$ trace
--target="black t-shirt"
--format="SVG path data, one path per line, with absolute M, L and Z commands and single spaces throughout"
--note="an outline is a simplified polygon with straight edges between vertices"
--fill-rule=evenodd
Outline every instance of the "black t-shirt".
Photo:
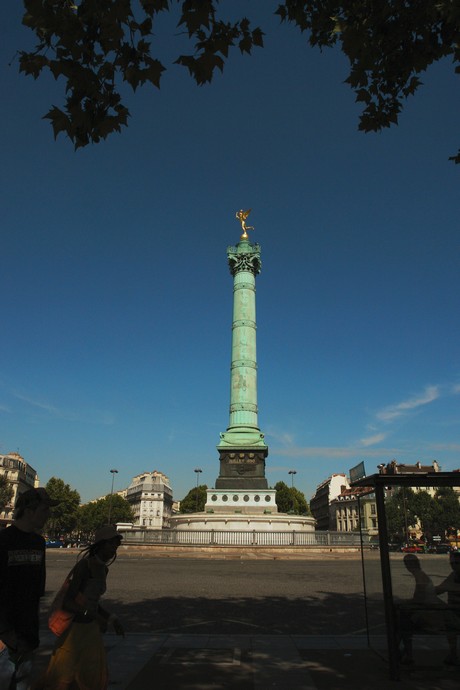
M 24 532 L 13 525 L 0 532 L 0 633 L 7 629 L 14 629 L 18 637 L 24 638 L 34 649 L 39 643 L 39 598 L 44 595 L 45 581 L 45 540 L 39 534 Z

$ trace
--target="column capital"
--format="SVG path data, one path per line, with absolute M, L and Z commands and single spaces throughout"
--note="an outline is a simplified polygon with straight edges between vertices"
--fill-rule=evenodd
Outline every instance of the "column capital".
M 235 246 L 229 246 L 227 249 L 228 262 L 231 274 L 234 276 L 241 271 L 249 271 L 255 276 L 261 272 L 261 248 L 259 244 L 253 244 L 246 240 L 242 240 Z

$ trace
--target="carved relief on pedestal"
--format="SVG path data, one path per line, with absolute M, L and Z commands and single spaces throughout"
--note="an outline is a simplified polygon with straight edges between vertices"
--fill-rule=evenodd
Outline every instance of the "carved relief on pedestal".
M 250 452 L 246 451 L 238 452 L 224 452 L 220 451 L 220 477 L 245 476 L 263 477 L 265 464 L 264 456 L 264 452 Z

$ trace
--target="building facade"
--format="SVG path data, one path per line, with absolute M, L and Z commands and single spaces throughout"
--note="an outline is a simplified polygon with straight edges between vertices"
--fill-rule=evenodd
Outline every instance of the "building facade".
M 39 483 L 39 479 L 37 473 L 24 459 L 19 453 L 13 452 L 5 455 L 0 455 L 0 475 L 5 477 L 11 483 L 13 490 L 13 495 L 11 501 L 0 514 L 0 525 L 6 525 L 12 523 L 14 506 L 18 496 L 29 489 L 38 487 Z
M 371 539 L 378 537 L 378 530 L 377 507 L 374 493 L 368 493 L 369 489 L 365 487 L 348 488 L 343 486 L 339 495 L 331 501 L 331 529 L 344 532 L 357 531 L 361 522 L 361 528 L 367 531 Z M 387 465 L 383 464 L 378 467 L 380 474 L 423 474 L 440 471 L 440 467 L 436 460 L 430 465 L 423 465 L 419 462 L 410 465 L 398 463 L 394 460 Z M 420 525 L 410 526 L 408 533 L 413 539 L 421 535 Z M 435 496 L 435 489 L 431 487 L 414 487 L 413 491 L 427 491 L 431 496 Z M 390 498 L 395 487 L 388 487 L 385 491 L 385 498 Z
M 152 472 L 145 472 L 134 477 L 131 483 L 127 489 L 125 498 L 130 504 L 134 514 L 134 526 L 155 529 L 160 529 L 169 527 L 169 523 L 172 512 L 173 496 L 168 477 L 162 473 L 155 470 Z
M 435 459 L 431 465 L 424 465 L 419 461 L 414 464 L 401 464 L 394 459 L 386 465 L 383 464 L 378 466 L 379 472 L 381 474 L 388 474 L 392 475 L 399 474 L 411 474 L 418 475 L 441 471 L 441 467 Z M 434 487 L 412 487 L 414 492 L 425 491 L 433 497 L 435 496 L 436 490 Z M 398 487 L 388 487 L 386 494 L 389 498 Z
M 358 531 L 360 526 L 362 530 L 366 530 L 370 537 L 378 537 L 377 507 L 374 493 L 369 494 L 367 487 L 347 488 L 344 485 L 341 492 L 336 498 L 331 501 L 331 529 L 341 532 L 349 532 Z
M 319 485 L 310 503 L 311 511 L 316 520 L 316 530 L 334 530 L 348 532 L 358 530 L 361 516 L 361 527 L 369 532 L 369 536 L 376 536 L 378 532 L 377 510 L 374 494 L 366 494 L 367 489 L 359 487 L 352 489 L 345 474 L 334 474 Z M 435 459 L 431 465 L 423 465 L 420 461 L 410 465 L 398 463 L 395 459 L 389 463 L 377 466 L 380 474 L 423 474 L 440 471 L 440 467 Z M 419 488 L 413 490 L 424 490 L 434 497 L 435 489 L 429 487 Z M 385 493 L 385 497 L 390 497 L 393 489 L 389 486 Z M 360 501 L 360 516 L 359 518 L 358 497 Z
M 317 488 L 315 494 L 311 499 L 310 504 L 311 513 L 315 519 L 316 523 L 315 529 L 320 531 L 335 530 L 335 513 L 331 507 L 332 501 L 340 495 L 343 489 L 349 488 L 348 478 L 344 473 L 334 474 L 320 484 Z

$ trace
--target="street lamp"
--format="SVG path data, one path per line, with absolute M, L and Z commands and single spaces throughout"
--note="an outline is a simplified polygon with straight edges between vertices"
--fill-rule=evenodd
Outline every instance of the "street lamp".
M 199 476 L 201 472 L 202 474 L 202 469 L 200 468 L 195 468 L 194 471 L 195 472 L 197 476 L 196 491 L 196 512 L 198 512 L 198 486 Z
M 409 546 L 409 531 L 408 527 L 407 510 L 406 497 L 405 488 L 403 485 L 402 489 L 403 503 L 404 517 L 405 533 L 406 541 L 406 545 Z
M 293 489 L 294 475 L 298 472 L 295 470 L 289 470 L 288 474 L 291 475 L 291 486 Z
M 117 469 L 111 469 L 110 472 L 112 475 L 111 491 L 109 501 L 108 522 L 109 526 L 111 523 L 110 521 L 111 519 L 112 500 L 114 485 L 114 478 L 118 471 Z

